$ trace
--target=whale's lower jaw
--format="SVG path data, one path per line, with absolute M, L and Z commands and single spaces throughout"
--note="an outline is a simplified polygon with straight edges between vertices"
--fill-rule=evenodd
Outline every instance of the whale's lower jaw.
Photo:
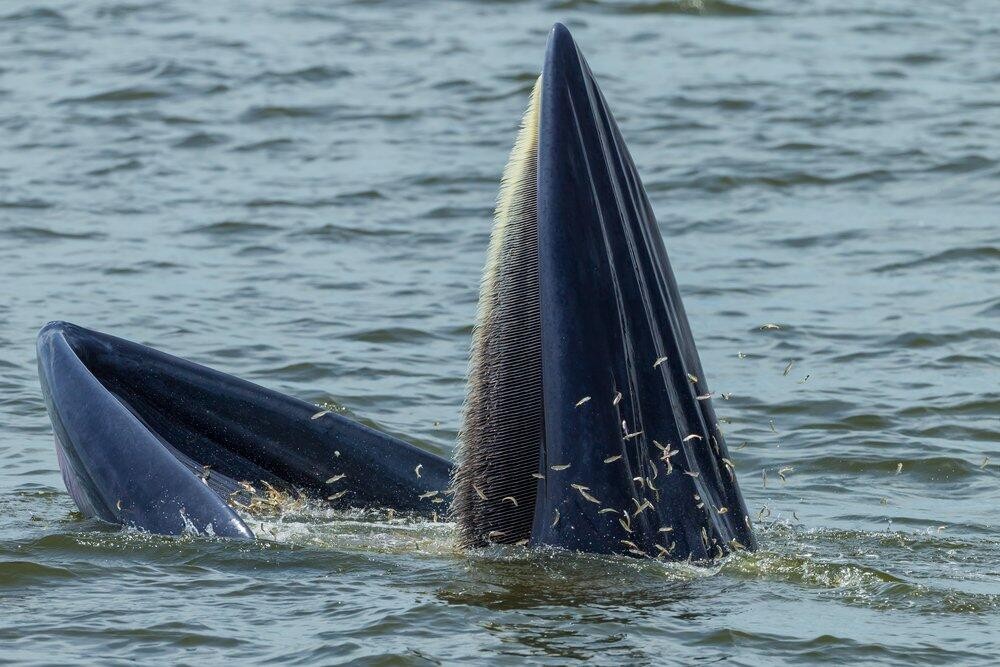
M 470 364 L 468 398 L 453 484 L 456 493 L 453 511 L 463 544 L 526 543 L 586 551 L 679 559 L 707 559 L 756 544 L 669 261 L 648 199 L 617 126 L 586 63 L 566 29 L 558 24 L 551 34 L 544 68 L 504 175 L 482 289 Z
M 161 534 L 199 533 L 245 539 L 254 537 L 243 511 L 275 504 L 282 497 L 310 498 L 333 507 L 384 507 L 429 514 L 443 509 L 450 468 L 447 461 L 334 413 L 318 416 L 315 406 L 138 344 L 63 322 L 52 322 L 41 330 L 37 345 L 40 382 L 56 438 L 57 459 L 68 491 L 84 515 Z

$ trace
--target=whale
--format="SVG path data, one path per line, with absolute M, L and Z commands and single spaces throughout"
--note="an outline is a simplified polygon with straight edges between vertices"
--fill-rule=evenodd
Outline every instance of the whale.
M 451 519 L 460 549 L 507 545 L 670 560 L 707 561 L 758 545 L 659 226 L 622 134 L 585 58 L 567 28 L 557 23 L 549 33 L 545 57 L 501 181 L 471 343 L 463 418 L 453 462 L 350 418 L 145 345 L 61 321 L 47 323 L 36 339 L 40 384 L 53 428 L 57 461 L 67 490 L 83 515 L 166 536 L 191 532 L 235 539 L 254 540 L 253 512 L 295 497 L 339 508 L 373 508 Z

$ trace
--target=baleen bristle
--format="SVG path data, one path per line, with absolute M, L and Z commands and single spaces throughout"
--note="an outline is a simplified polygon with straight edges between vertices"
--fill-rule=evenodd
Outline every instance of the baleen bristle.
M 541 86 L 539 79 L 535 86 L 501 182 L 488 255 L 480 289 L 479 308 L 473 336 L 463 424 L 459 440 L 452 485 L 455 490 L 452 512 L 458 529 L 459 544 L 464 547 L 483 546 L 490 542 L 515 544 L 529 539 L 535 510 L 543 431 L 538 263 L 537 186 L 538 133 Z

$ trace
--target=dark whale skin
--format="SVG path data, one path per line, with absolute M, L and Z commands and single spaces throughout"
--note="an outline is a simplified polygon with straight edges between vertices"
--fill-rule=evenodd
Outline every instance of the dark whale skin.
M 253 538 L 251 530 L 225 500 L 245 480 L 259 486 L 260 480 L 320 499 L 345 491 L 331 503 L 336 506 L 385 507 L 430 514 L 445 505 L 432 502 L 448 488 L 449 461 L 332 412 L 313 420 L 318 408 L 305 402 L 139 344 L 63 322 L 51 322 L 38 335 L 37 348 L 40 383 L 55 434 L 57 457 L 68 492 L 85 515 L 161 534 L 192 532 L 244 539 Z M 334 484 L 325 483 L 336 475 L 345 475 Z M 437 490 L 438 496 L 419 497 Z
M 538 216 L 542 367 L 545 425 L 532 543 L 598 553 L 628 553 L 675 559 L 705 560 L 741 547 L 754 548 L 756 543 L 712 403 L 692 334 L 655 217 L 625 143 L 587 63 L 566 28 L 558 23 L 550 34 L 543 72 L 538 152 Z M 675 453 L 667 466 L 662 445 Z

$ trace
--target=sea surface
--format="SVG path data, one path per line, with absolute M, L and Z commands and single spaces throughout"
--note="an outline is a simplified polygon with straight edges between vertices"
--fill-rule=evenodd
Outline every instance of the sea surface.
M 573 664 L 995 664 L 1000 654 L 1000 13 L 995 1 L 822 0 L 552 0 L 545 2 L 68 1 L 2 0 L 0 21 L 0 663 L 37 664 Z M 763 548 L 708 567 L 524 550 L 458 553 L 449 524 L 306 507 L 269 518 L 260 541 L 244 545 L 195 535 L 169 539 L 111 527 L 81 517 L 63 487 L 37 379 L 34 337 L 46 320 L 62 319 L 149 344 L 319 404 L 328 404 L 443 455 L 451 455 L 460 421 L 468 346 L 498 180 L 543 56 L 548 28 L 559 19 L 570 27 L 602 84 L 654 205 L 712 388 L 734 396 L 717 403 Z

